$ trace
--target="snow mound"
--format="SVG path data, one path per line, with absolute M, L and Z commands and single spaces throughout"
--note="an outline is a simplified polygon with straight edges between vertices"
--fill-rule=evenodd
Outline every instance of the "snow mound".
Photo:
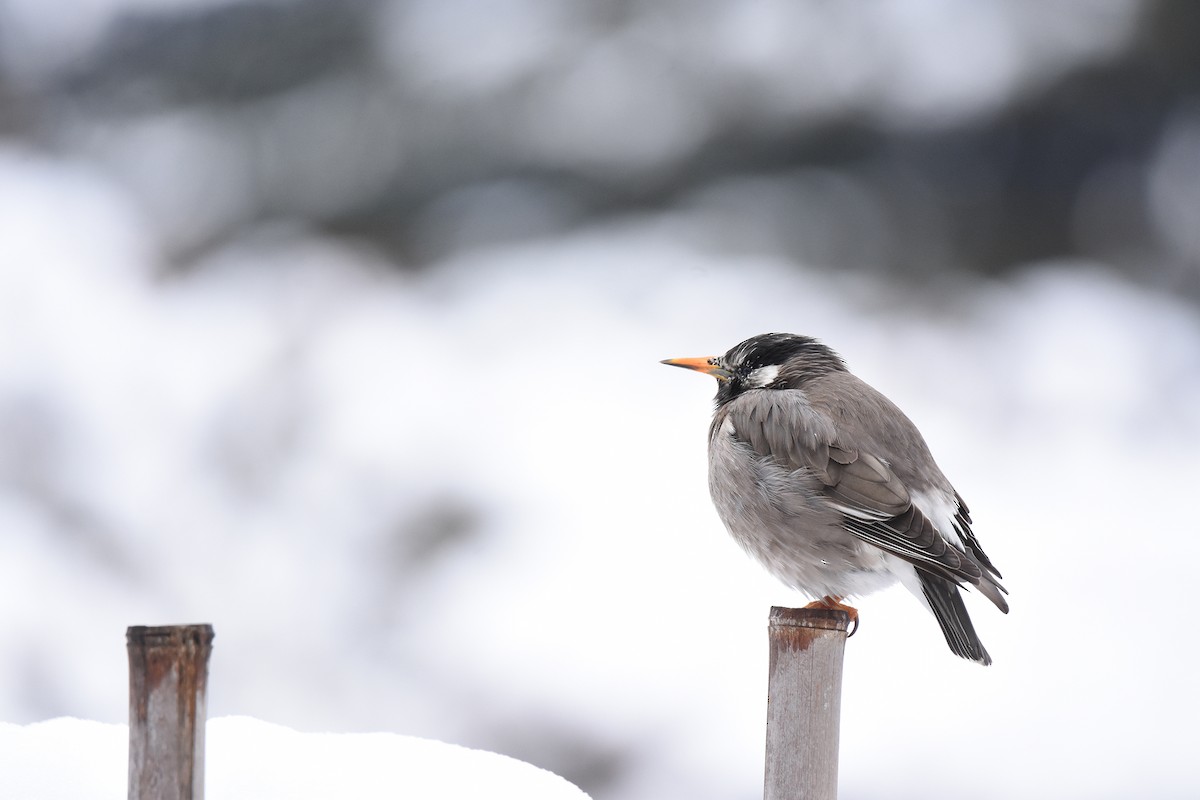
M 464 798 L 521 798 L 525 800 L 587 800 L 587 794 L 553 773 L 503 755 L 420 738 L 389 733 L 305 733 L 247 717 L 226 717 L 210 720 L 206 733 L 205 796 L 210 800 L 300 800 L 336 797 L 373 798 L 419 797 L 425 800 L 460 800 Z M 0 796 L 14 800 L 120 800 L 126 796 L 128 727 L 66 717 L 28 725 L 0 724 L 0 750 L 8 764 L 0 773 Z

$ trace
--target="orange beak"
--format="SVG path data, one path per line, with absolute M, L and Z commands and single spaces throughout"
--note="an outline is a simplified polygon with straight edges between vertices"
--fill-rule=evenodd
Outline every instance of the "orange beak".
M 697 358 L 687 358 L 667 359 L 662 361 L 663 364 L 685 368 L 708 374 L 719 380 L 728 380 L 732 374 L 722 365 L 716 357 L 699 357 Z

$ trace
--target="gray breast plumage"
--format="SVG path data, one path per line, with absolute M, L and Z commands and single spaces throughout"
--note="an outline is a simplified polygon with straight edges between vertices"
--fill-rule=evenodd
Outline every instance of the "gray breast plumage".
M 753 440 L 761 435 L 775 439 L 775 452 L 785 452 L 789 446 L 806 447 L 833 438 L 832 423 L 824 414 L 814 409 L 800 390 L 748 392 L 718 409 L 709 432 L 709 488 L 718 513 L 735 540 L 781 582 L 812 596 L 856 597 L 886 587 L 897 579 L 896 571 L 905 569 L 905 563 L 847 531 L 842 522 L 843 514 L 831 504 L 820 479 L 812 469 L 757 451 Z M 738 430 L 738 423 L 755 430 Z M 779 419 L 791 420 L 785 427 Z

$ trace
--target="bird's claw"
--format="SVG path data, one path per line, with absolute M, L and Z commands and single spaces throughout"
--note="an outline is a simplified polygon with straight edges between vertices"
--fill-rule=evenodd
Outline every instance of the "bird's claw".
M 804 606 L 805 608 L 816 609 L 824 609 L 844 611 L 848 616 L 852 627 L 848 630 L 847 638 L 851 637 L 857 632 L 859 625 L 859 613 L 857 608 L 842 603 L 842 597 L 832 596 L 826 596 L 818 600 L 814 601 Z

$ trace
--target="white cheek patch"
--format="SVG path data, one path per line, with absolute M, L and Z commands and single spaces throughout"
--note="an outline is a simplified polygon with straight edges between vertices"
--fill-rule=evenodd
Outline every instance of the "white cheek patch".
M 750 373 L 746 380 L 746 385 L 750 388 L 762 388 L 772 383 L 778 375 L 779 369 L 779 365 L 768 365 L 756 369 Z

